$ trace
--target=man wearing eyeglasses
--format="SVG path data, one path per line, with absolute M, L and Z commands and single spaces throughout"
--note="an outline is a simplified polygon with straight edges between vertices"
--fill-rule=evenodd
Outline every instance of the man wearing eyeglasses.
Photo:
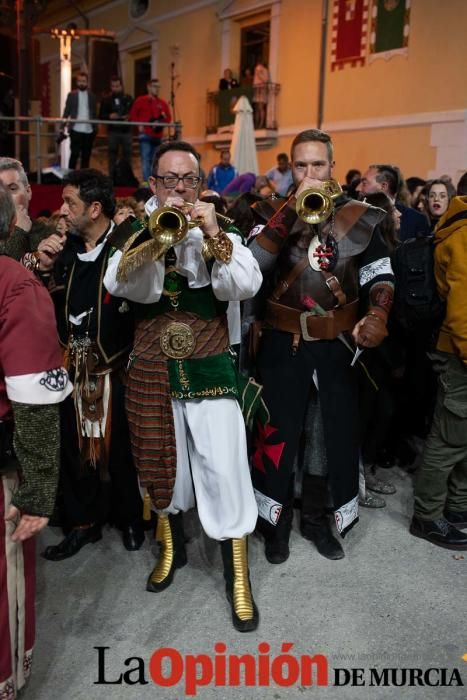
M 154 213 L 147 224 L 128 220 L 115 229 L 112 239 L 115 249 L 103 282 L 111 294 L 134 302 L 136 320 L 135 344 L 131 354 L 127 395 L 127 409 L 132 439 L 132 446 L 141 484 L 146 490 L 145 499 L 158 513 L 156 537 L 161 546 L 159 561 L 148 578 L 147 590 L 159 593 L 171 584 L 175 570 L 187 563 L 181 514 L 196 505 L 202 526 L 208 536 L 221 542 L 227 596 L 232 608 L 232 620 L 235 628 L 242 632 L 253 631 L 258 625 L 258 612 L 251 593 L 248 568 L 246 538 L 254 529 L 258 514 L 249 472 L 244 424 L 239 402 L 236 370 L 230 353 L 226 309 L 229 301 L 241 301 L 256 295 L 262 280 L 258 265 L 236 232 L 220 230 L 213 204 L 199 201 L 201 181 L 199 155 L 189 143 L 169 142 L 157 149 L 149 182 L 154 197 L 146 205 L 147 214 L 162 205 L 184 214 L 196 225 L 184 235 L 154 233 Z

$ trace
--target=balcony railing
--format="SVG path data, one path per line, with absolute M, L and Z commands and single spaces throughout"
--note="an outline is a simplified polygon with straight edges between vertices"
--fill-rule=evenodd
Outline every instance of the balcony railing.
M 267 83 L 266 85 L 257 87 L 249 86 L 243 86 L 229 90 L 224 90 L 213 92 L 207 91 L 206 135 L 218 134 L 220 130 L 228 132 L 228 127 L 234 123 L 235 117 L 234 106 L 240 96 L 245 95 L 252 105 L 255 113 L 255 129 L 275 131 L 278 127 L 277 122 L 277 97 L 280 91 L 280 85 L 276 83 Z M 259 109 L 258 104 L 265 104 L 265 110 Z
M 0 116 L 0 126 L 5 122 L 9 134 L 19 137 L 24 136 L 29 137 L 29 146 L 30 158 L 36 162 L 37 181 L 40 185 L 43 163 L 49 165 L 51 160 L 55 165 L 60 162 L 59 146 L 57 144 L 58 129 L 65 123 L 69 125 L 77 122 L 107 126 L 115 126 L 115 121 L 99 119 L 69 119 L 44 117 L 40 114 L 35 116 Z M 124 121 L 117 124 L 127 126 L 149 126 L 154 127 L 159 126 L 170 129 L 169 139 L 180 140 L 182 132 L 182 123 L 178 121 L 169 123 L 161 122 L 142 122 Z M 96 138 L 105 143 L 105 148 L 107 152 L 107 137 L 105 130 L 96 134 Z M 99 145 L 93 147 L 93 153 L 99 149 Z M 68 163 L 61 163 L 62 167 L 66 169 Z M 19 155 L 17 147 L 15 147 L 16 155 Z M 44 127 L 53 130 L 44 131 Z M 22 128 L 21 124 L 25 124 L 26 128 Z M 136 142 L 135 136 L 132 141 Z

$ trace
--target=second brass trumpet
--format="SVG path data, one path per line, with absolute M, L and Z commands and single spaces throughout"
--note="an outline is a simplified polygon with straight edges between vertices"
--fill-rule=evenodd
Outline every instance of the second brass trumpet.
M 308 188 L 298 195 L 296 203 L 296 210 L 299 217 L 308 224 L 317 224 L 326 221 L 330 216 L 334 207 L 334 199 L 342 193 L 342 189 L 337 181 L 333 179 L 323 181 L 323 189 L 313 188 Z

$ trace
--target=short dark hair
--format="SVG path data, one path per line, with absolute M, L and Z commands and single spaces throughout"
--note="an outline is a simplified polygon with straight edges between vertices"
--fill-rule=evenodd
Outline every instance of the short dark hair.
M 457 187 L 457 195 L 460 196 L 466 196 L 467 194 L 467 172 L 465 172 L 461 177 L 458 182 Z
M 147 187 L 140 187 L 133 192 L 133 197 L 137 203 L 142 202 L 146 203 L 153 195 L 152 196 L 152 191 Z
M 354 180 L 361 177 L 361 171 L 357 169 L 349 169 L 345 177 L 346 183 L 347 185 L 351 185 Z
M 414 194 L 415 190 L 419 187 L 423 187 L 426 183 L 426 180 L 423 179 L 417 176 L 412 176 L 408 178 L 407 177 L 406 184 L 408 189 L 411 194 Z
M 227 148 L 225 148 L 220 151 L 220 155 L 221 157 L 224 153 L 228 153 L 230 157 L 231 154 L 229 149 Z
M 391 196 L 395 197 L 398 193 L 401 185 L 401 177 L 400 170 L 396 166 L 385 164 L 374 164 L 369 167 L 376 169 L 378 172 L 375 179 L 379 183 L 385 182 L 388 186 L 388 190 Z
M 201 156 L 192 145 L 184 141 L 169 141 L 160 145 L 155 152 L 151 171 L 153 176 L 157 175 L 158 164 L 161 157 L 166 153 L 172 151 L 183 151 L 192 154 L 196 159 L 199 167 L 200 165 Z
M 283 152 L 277 155 L 276 160 L 285 160 L 289 161 L 289 158 L 287 154 Z
M 62 182 L 64 186 L 69 185 L 75 187 L 79 190 L 79 196 L 82 201 L 89 206 L 94 202 L 100 202 L 104 215 L 109 218 L 112 218 L 115 212 L 115 197 L 113 191 L 113 185 L 111 179 L 98 170 L 89 168 L 69 172 Z
M 9 190 L 0 181 L 0 240 L 4 240 L 9 237 L 14 219 L 15 219 L 16 213 L 14 202 Z
M 293 161 L 294 149 L 298 144 L 313 141 L 324 143 L 326 143 L 329 161 L 333 161 L 333 146 L 331 136 L 327 133 L 318 129 L 308 129 L 299 133 L 294 139 L 291 146 L 291 156 Z
M 88 81 L 89 77 L 88 74 L 84 71 L 79 71 L 76 77 L 85 77 Z

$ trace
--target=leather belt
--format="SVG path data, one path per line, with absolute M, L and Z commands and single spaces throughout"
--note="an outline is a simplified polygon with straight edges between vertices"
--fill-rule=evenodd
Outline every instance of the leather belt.
M 279 304 L 270 300 L 267 301 L 265 321 L 272 328 L 301 336 L 305 341 L 322 340 L 333 340 L 344 331 L 352 331 L 358 319 L 358 299 L 337 309 L 327 312 L 327 316 L 318 316 L 309 311 L 300 312 L 299 310 Z

